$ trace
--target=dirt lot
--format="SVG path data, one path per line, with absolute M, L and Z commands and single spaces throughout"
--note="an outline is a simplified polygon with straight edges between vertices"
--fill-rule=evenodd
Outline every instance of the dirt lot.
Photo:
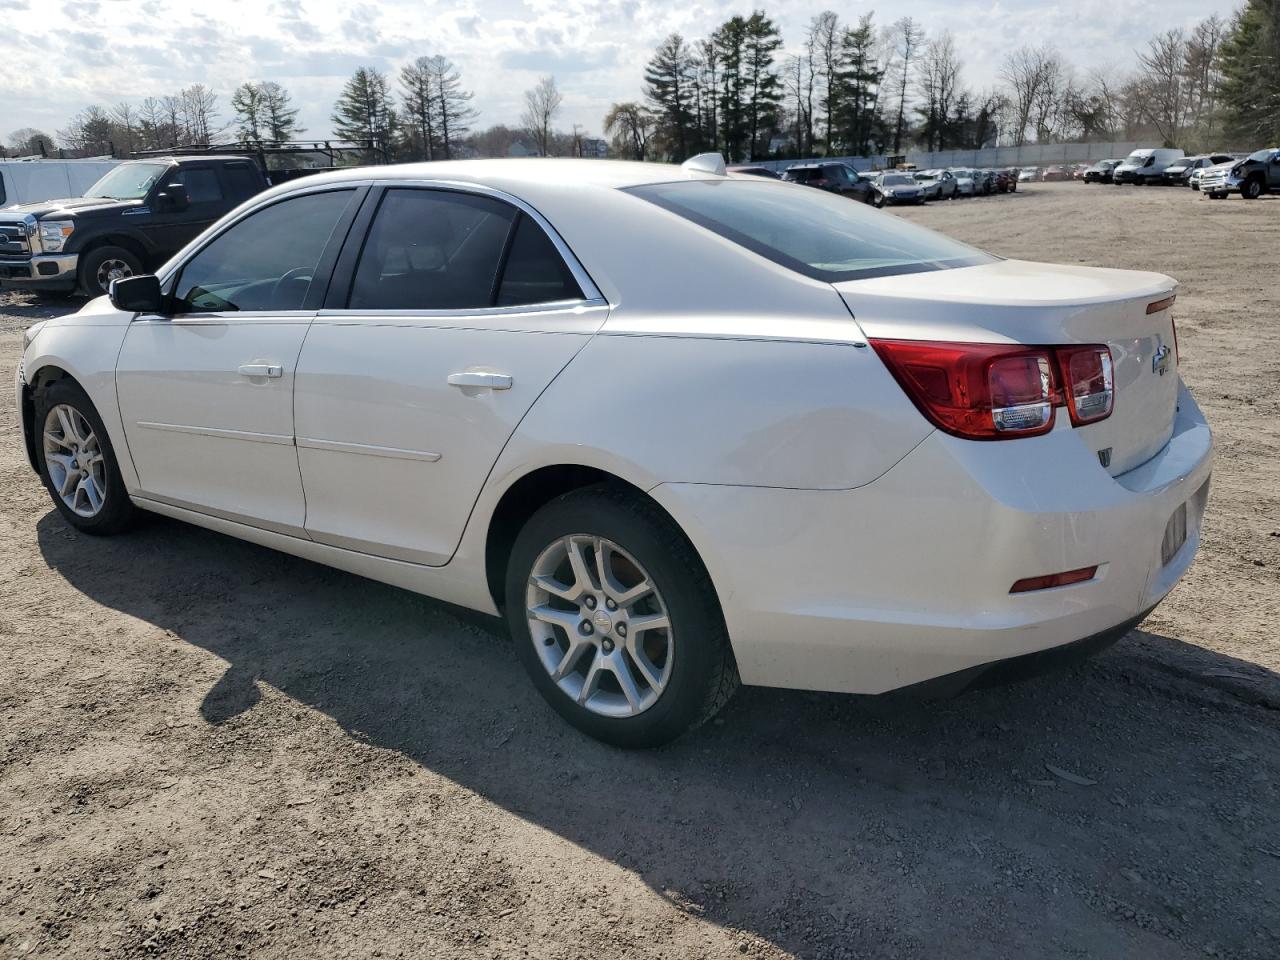
M 1188 577 L 1145 624 L 1107 653 L 1067 674 L 930 704 L 745 689 L 716 723 L 662 751 L 624 754 L 584 739 L 556 719 L 527 682 L 506 641 L 482 623 L 406 593 L 165 520 L 112 541 L 77 536 L 56 516 L 14 441 L 0 445 L 0 648 L 0 957 L 808 957 L 1280 957 L 1280 463 L 1280 199 L 1211 203 L 1185 191 L 1064 184 L 1026 187 L 1014 196 L 933 205 L 904 214 L 1007 256 L 1159 270 L 1177 277 L 1182 369 L 1218 432 L 1218 457 L 1202 555 Z M 0 367 L 17 363 L 20 328 L 52 311 L 22 296 L 0 295 Z M 0 431 L 11 437 L 16 415 L 8 386 L 0 399 Z

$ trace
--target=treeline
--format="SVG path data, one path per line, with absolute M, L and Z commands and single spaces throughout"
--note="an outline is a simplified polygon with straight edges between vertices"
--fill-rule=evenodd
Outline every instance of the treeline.
M 949 30 L 931 34 L 909 16 L 879 27 L 871 12 L 849 23 L 830 10 L 813 17 L 797 52 L 784 54 L 781 33 L 764 11 L 730 18 L 707 38 L 692 41 L 673 33 L 658 46 L 644 73 L 642 99 L 612 104 L 603 122 L 616 154 L 639 159 L 678 160 L 704 150 L 717 150 L 736 161 L 819 155 L 859 155 L 1087 140 L 1151 140 L 1190 150 L 1280 141 L 1280 8 L 1275 0 L 1250 0 L 1228 23 L 1213 15 L 1189 30 L 1173 29 L 1152 37 L 1130 70 L 1100 69 L 1080 72 L 1051 45 L 1017 48 L 1002 61 L 994 87 L 975 90 L 964 81 L 964 66 Z
M 1249 0 L 1228 22 L 1212 15 L 1190 30 L 1172 29 L 1151 38 L 1129 69 L 1078 70 L 1051 45 L 1018 48 L 1004 58 L 990 89 L 969 86 L 950 31 L 931 33 L 909 16 L 881 26 L 871 12 L 849 22 L 830 10 L 813 17 L 797 47 L 787 52 L 778 26 L 763 11 L 731 17 L 704 39 L 690 40 L 673 33 L 658 46 L 645 69 L 641 98 L 612 104 L 602 122 L 615 156 L 679 161 L 701 151 L 718 150 L 734 161 L 821 155 L 859 155 L 1087 140 L 1144 140 L 1192 150 L 1280 143 L 1280 0 Z M 354 71 L 331 114 L 334 138 L 376 142 L 385 160 L 431 160 L 465 156 L 543 155 L 602 156 L 606 147 L 575 124 L 568 133 L 555 127 L 563 98 L 552 76 L 525 92 L 520 123 L 472 130 L 479 115 L 459 72 L 446 56 L 420 56 L 391 75 L 366 67 Z M 7 153 L 82 156 L 171 148 L 233 139 L 283 141 L 303 135 L 289 92 L 273 81 L 249 81 L 232 92 L 225 120 L 217 94 L 199 83 L 173 94 L 81 110 L 56 137 L 28 127 L 9 136 Z
M 472 106 L 473 93 L 463 88 L 461 74 L 446 56 L 422 56 L 401 68 L 394 79 L 371 67 L 358 68 L 346 83 L 332 111 L 332 139 L 368 141 L 382 160 L 433 160 L 467 156 L 545 155 L 599 156 L 598 143 L 576 125 L 567 134 L 554 126 L 563 99 L 553 77 L 544 77 L 524 95 L 525 107 L 519 126 L 495 125 L 481 132 L 470 129 L 478 113 Z M 300 126 L 290 92 L 274 81 L 245 81 L 229 97 L 230 116 L 224 116 L 218 95 L 199 83 L 172 95 L 146 98 L 139 104 L 123 102 L 109 109 L 96 104 L 81 111 L 55 137 L 31 127 L 13 131 L 8 140 L 8 154 L 77 157 L 104 155 L 126 156 L 141 150 L 177 148 L 235 140 L 269 142 L 288 141 L 308 132 Z

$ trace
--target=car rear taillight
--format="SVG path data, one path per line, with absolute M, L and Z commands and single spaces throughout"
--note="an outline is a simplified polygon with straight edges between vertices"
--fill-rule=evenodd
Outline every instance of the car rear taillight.
M 1107 346 L 1057 347 L 1056 352 L 1061 372 L 1066 402 L 1073 425 L 1078 426 L 1104 419 L 1112 413 L 1114 394 L 1114 383 L 1111 354 Z
M 1111 414 L 1114 394 L 1110 349 L 1102 345 L 1056 347 L 871 339 L 871 345 L 923 415 L 944 432 L 968 439 L 994 440 L 1045 434 L 1054 427 L 1056 406 L 1067 405 L 1074 425 L 1096 422 Z

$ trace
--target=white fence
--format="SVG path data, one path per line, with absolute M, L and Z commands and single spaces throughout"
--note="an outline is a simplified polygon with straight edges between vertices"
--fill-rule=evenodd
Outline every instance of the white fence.
M 908 152 L 906 160 L 921 169 L 956 167 L 1008 167 L 1041 166 L 1063 163 L 1081 163 L 1123 158 L 1135 149 L 1161 146 L 1156 143 L 1137 141 L 1040 144 L 1011 147 L 933 152 Z M 838 160 L 860 170 L 886 167 L 888 160 L 886 154 L 864 157 L 835 157 L 804 160 L 768 161 L 757 164 L 779 171 L 796 164 L 813 162 L 817 160 Z

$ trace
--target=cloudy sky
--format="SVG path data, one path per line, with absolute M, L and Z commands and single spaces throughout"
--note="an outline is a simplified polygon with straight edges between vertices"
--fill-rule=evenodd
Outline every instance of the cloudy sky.
M 481 113 L 479 125 L 518 120 L 523 92 L 543 74 L 554 74 L 565 97 L 560 126 L 576 123 L 595 133 L 610 102 L 638 97 L 644 63 L 663 36 L 675 30 L 690 38 L 702 37 L 733 13 L 750 13 L 753 3 L 725 0 L 237 0 L 0 0 L 5 69 L 0 94 L 0 138 L 29 125 L 54 133 L 80 108 L 169 93 L 201 81 L 219 93 L 225 121 L 229 92 L 244 79 L 277 80 L 292 92 L 308 137 L 328 136 L 333 102 L 349 74 L 361 64 L 389 71 L 422 54 L 442 53 L 456 61 Z M 832 7 L 848 20 L 873 9 L 882 24 L 909 13 L 931 32 L 951 29 L 963 60 L 966 81 L 975 88 L 992 83 L 1004 53 L 1018 45 L 1052 42 L 1081 69 L 1096 66 L 1129 67 L 1135 51 L 1157 30 L 1190 26 L 1213 11 L 1229 16 L 1233 0 L 1070 0 L 919 0 L 910 4 L 833 3 L 829 0 L 756 0 L 779 23 L 788 47 L 796 48 L 813 13 Z

